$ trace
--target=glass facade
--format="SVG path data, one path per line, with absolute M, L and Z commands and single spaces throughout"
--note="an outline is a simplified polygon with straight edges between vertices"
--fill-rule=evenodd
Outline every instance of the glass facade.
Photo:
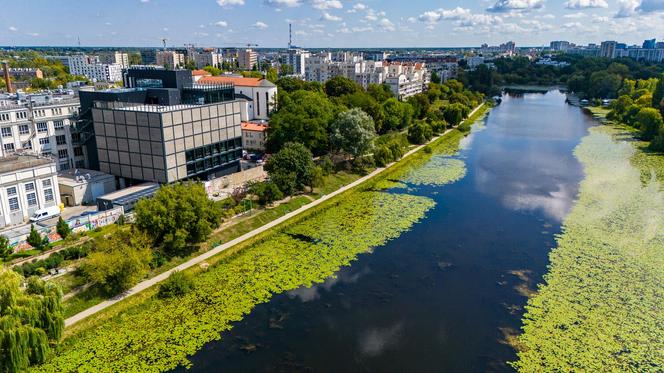
M 186 151 L 187 175 L 191 177 L 200 174 L 213 172 L 215 169 L 224 167 L 231 163 L 236 162 L 242 157 L 242 141 L 240 136 L 239 138 L 232 139 L 193 149 Z

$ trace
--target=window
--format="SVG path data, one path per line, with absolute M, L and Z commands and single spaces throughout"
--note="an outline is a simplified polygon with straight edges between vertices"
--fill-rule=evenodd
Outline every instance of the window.
M 12 137 L 12 131 L 11 127 L 2 127 L 1 130 L 2 137 Z
M 32 146 L 32 141 L 28 141 L 22 144 L 22 149 L 30 149 L 34 148 Z
M 8 199 L 9 203 L 10 211 L 15 212 L 13 211 L 18 211 L 20 208 L 18 197 L 12 197 Z
M 80 142 L 80 133 L 71 133 L 71 138 L 73 142 Z
M 8 187 L 6 190 L 8 196 L 13 196 L 17 195 L 17 189 L 14 185 L 13 187 Z
M 10 119 L 9 113 L 0 113 L 0 121 L 9 121 Z
M 27 125 L 24 124 L 19 126 L 19 133 L 22 135 L 29 134 L 30 130 L 28 125 Z
M 56 144 L 59 145 L 66 145 L 66 139 L 65 135 L 57 135 L 56 138 Z
M 46 122 L 38 122 L 37 125 L 37 131 L 41 133 L 49 131 L 48 130 L 48 126 Z
M 26 198 L 27 200 L 28 206 L 33 206 L 37 205 L 37 201 L 36 194 L 35 192 L 31 192 L 26 194 Z
M 265 92 L 265 96 L 266 110 L 266 114 L 269 115 L 270 113 L 270 109 L 269 96 L 268 92 Z
M 82 147 L 78 146 L 80 147 L 74 147 L 74 155 L 77 156 L 84 156 Z
M 62 113 L 62 109 L 60 108 L 55 108 L 53 109 L 52 110 L 54 115 L 61 115 Z
M 8 143 L 10 144 L 4 144 L 4 150 L 8 152 L 13 152 L 15 151 L 15 147 L 13 143 Z
M 27 119 L 27 111 L 23 111 L 21 112 L 17 112 L 16 115 L 17 119 Z
M 50 143 L 50 139 L 47 137 L 45 138 L 41 138 L 39 139 L 39 143 L 42 145 L 46 145 Z
M 256 102 L 257 116 L 260 116 L 260 94 L 258 91 L 256 94 Z
M 57 129 L 63 129 L 64 127 L 64 121 L 62 120 L 57 120 L 53 122 L 54 124 L 54 128 Z
M 70 169 L 70 164 L 67 162 L 62 162 L 64 163 L 60 163 L 60 170 L 62 171 Z
M 51 157 L 52 153 L 48 151 L 44 151 L 46 152 L 42 152 L 41 155 L 43 157 Z
M 35 190 L 35 186 L 33 182 L 30 182 L 25 184 L 25 188 L 26 192 L 34 191 Z
M 33 116 L 36 117 L 41 117 L 45 116 L 45 110 L 34 110 L 33 112 Z
M 60 159 L 64 159 L 68 158 L 68 149 L 59 149 L 58 152 L 58 158 Z
M 53 190 L 49 188 L 50 189 L 44 189 L 44 200 L 47 202 L 52 202 L 54 199 Z

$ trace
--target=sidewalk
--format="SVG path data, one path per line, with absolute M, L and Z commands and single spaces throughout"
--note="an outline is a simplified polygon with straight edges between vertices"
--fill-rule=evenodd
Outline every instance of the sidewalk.
M 141 282 L 122 294 L 91 307 L 65 320 L 65 327 L 70 326 L 115 304 L 129 297 L 155 285 L 169 277 L 173 272 L 185 270 L 198 264 L 240 243 L 266 231 L 322 203 L 359 185 L 388 169 L 399 161 L 390 164 L 382 168 L 378 168 L 372 172 L 343 187 L 320 198 L 262 226 L 237 238 L 216 247 L 174 268 L 145 281 Z M 432 139 L 429 143 L 417 146 L 406 153 L 401 159 L 404 159 L 421 149 L 425 146 L 450 132 L 453 129 L 448 129 L 443 134 Z M 481 104 L 472 111 L 467 118 L 469 118 L 485 104 Z

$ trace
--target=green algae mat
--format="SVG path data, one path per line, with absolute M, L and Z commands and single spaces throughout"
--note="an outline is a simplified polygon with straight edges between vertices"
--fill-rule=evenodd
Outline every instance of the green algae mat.
M 523 333 L 518 339 L 518 360 L 511 364 L 520 371 L 656 372 L 664 371 L 664 196 L 656 176 L 643 183 L 642 173 L 654 175 L 663 170 L 644 170 L 656 163 L 634 161 L 642 158 L 637 153 L 641 150 L 632 142 L 618 140 L 620 131 L 610 126 L 599 126 L 592 129 L 575 150 L 575 154 L 584 167 L 586 176 L 580 186 L 578 201 L 564 222 L 563 231 L 557 238 L 557 247 L 551 251 L 549 269 L 537 294 L 529 300 L 523 320 Z

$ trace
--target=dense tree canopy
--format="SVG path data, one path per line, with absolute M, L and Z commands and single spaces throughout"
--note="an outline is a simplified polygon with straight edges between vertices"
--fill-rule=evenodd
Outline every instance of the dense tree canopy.
M 162 186 L 152 198 L 139 200 L 135 207 L 135 219 L 137 227 L 148 234 L 157 245 L 163 246 L 165 253 L 169 255 L 180 255 L 184 249 L 191 245 L 204 241 L 212 231 L 219 225 L 222 215 L 221 209 L 212 201 L 208 199 L 207 193 L 202 184 L 193 182 L 186 182 Z
M 330 97 L 339 97 L 345 95 L 351 94 L 362 91 L 362 87 L 353 81 L 345 77 L 340 76 L 336 76 L 329 80 L 324 83 L 324 90 L 326 94 Z
M 291 142 L 284 145 L 281 150 L 268 159 L 265 165 L 265 169 L 268 173 L 271 179 L 279 188 L 283 193 L 288 195 L 296 191 L 302 190 L 307 186 L 311 186 L 313 181 L 313 171 L 315 167 L 311 153 L 303 144 Z

